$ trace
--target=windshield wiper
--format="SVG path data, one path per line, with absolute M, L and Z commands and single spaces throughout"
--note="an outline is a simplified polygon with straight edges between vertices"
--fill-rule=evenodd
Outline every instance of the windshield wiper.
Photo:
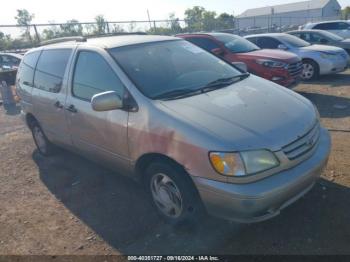
M 251 74 L 248 73 L 245 73 L 231 77 L 218 79 L 207 84 L 205 86 L 198 89 L 192 89 L 186 88 L 171 90 L 167 92 L 165 92 L 154 97 L 151 99 L 171 99 L 187 97 L 188 96 L 207 92 L 220 88 L 230 85 L 234 83 L 242 80 L 246 78 Z
M 154 97 L 152 98 L 155 99 L 169 99 L 183 97 L 194 94 L 195 93 L 200 93 L 200 91 L 195 89 L 184 88 L 182 89 L 177 89 L 166 92 L 161 94 Z
M 234 83 L 242 80 L 246 78 L 251 74 L 249 73 L 245 73 L 231 77 L 225 78 L 221 78 L 211 82 L 206 85 L 200 89 L 202 93 L 211 91 L 217 89 L 225 87 Z

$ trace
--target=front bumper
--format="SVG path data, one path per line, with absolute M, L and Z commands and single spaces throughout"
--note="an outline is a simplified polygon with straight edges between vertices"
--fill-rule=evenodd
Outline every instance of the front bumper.
M 220 182 L 198 177 L 192 177 L 202 200 L 209 214 L 227 219 L 245 223 L 257 222 L 265 220 L 278 215 L 282 209 L 289 205 L 298 199 L 311 189 L 327 162 L 330 151 L 331 143 L 329 134 L 327 130 L 321 129 L 320 140 L 314 153 L 311 157 L 290 169 L 281 172 L 261 180 L 245 184 L 233 184 Z
M 320 71 L 320 75 L 330 74 L 335 73 L 337 73 L 345 71 L 348 67 L 348 63 L 349 63 L 348 59 L 346 59 L 342 57 L 338 57 L 337 59 L 328 59 L 330 60 L 322 59 L 319 63 Z

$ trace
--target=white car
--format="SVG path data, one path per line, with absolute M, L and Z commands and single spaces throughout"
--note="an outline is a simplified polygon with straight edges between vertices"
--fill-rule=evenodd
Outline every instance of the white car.
M 252 42 L 262 49 L 282 49 L 293 53 L 299 56 L 302 60 L 303 65 L 302 80 L 310 80 L 318 78 L 319 75 L 323 75 L 336 73 L 345 71 L 347 68 L 350 61 L 350 57 L 344 49 L 338 47 L 323 45 L 313 45 L 295 36 L 283 33 L 269 33 L 244 36 L 245 38 Z
M 305 25 L 302 29 L 312 29 L 325 30 L 338 35 L 344 38 L 350 38 L 350 21 L 347 21 L 339 20 L 337 21 L 327 21 L 323 22 L 309 23 Z

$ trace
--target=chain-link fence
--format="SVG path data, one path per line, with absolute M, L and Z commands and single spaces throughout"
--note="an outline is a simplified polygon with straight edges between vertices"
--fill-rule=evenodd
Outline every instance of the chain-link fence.
M 105 35 L 115 35 L 135 33 L 160 34 L 163 35 L 174 35 L 180 33 L 217 31 L 226 32 L 242 35 L 257 33 L 274 32 L 283 32 L 296 29 L 301 25 L 310 22 L 339 19 L 339 17 L 286 17 L 274 15 L 276 16 L 267 16 L 247 17 L 231 19 L 185 20 L 178 19 L 170 20 L 121 21 L 79 22 L 75 20 L 64 23 L 33 24 L 25 26 L 11 25 L 0 25 L 0 50 L 16 51 L 30 48 L 39 45 L 43 41 L 60 37 L 75 36 L 93 37 Z

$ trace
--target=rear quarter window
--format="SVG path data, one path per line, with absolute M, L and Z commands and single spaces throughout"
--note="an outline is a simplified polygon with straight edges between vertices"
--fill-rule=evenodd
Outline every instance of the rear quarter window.
M 211 39 L 203 37 L 193 37 L 191 38 L 186 38 L 186 40 L 208 51 L 212 51 L 211 50 L 216 48 L 220 48 L 220 46 Z
M 34 72 L 37 61 L 41 51 L 36 51 L 25 55 L 19 68 L 17 77 L 18 79 L 19 87 L 20 89 L 22 84 L 23 85 L 33 86 Z
M 54 49 L 52 50 L 44 50 L 41 55 L 38 62 L 36 69 L 34 80 L 34 87 L 43 90 L 50 92 L 54 92 L 55 93 L 60 91 L 62 84 L 62 82 L 66 67 L 72 51 L 71 49 Z

